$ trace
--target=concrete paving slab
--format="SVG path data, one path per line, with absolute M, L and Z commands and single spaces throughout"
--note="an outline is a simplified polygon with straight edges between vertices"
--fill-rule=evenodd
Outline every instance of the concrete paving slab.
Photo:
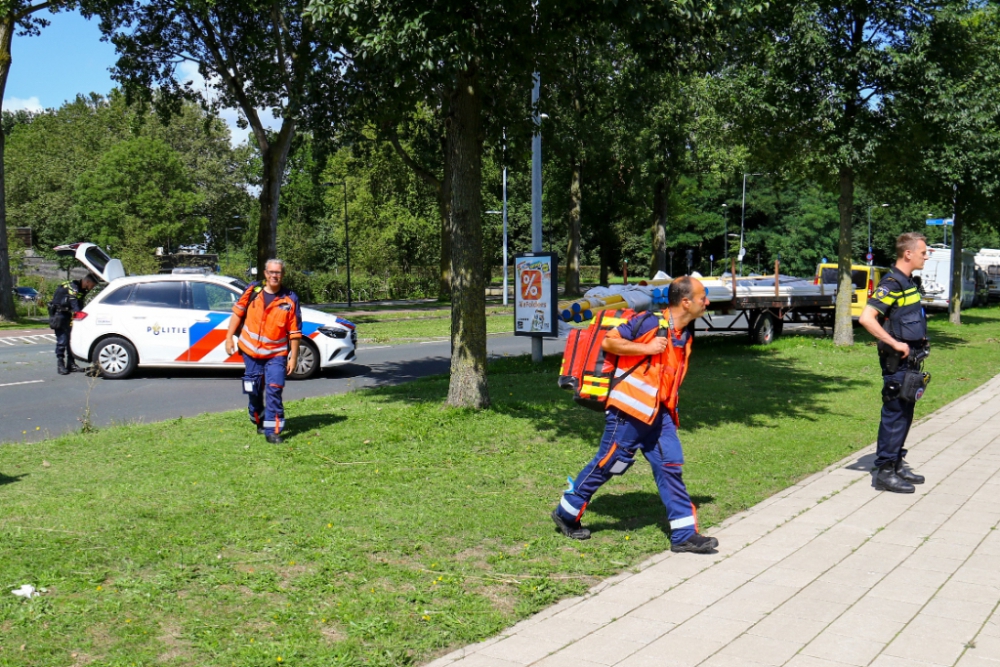
M 882 494 L 871 487 L 872 445 L 733 517 L 708 533 L 721 539 L 719 553 L 708 556 L 661 553 L 632 570 L 600 583 L 585 596 L 563 601 L 486 642 L 463 648 L 430 664 L 434 667 L 841 667 L 1000 667 L 1000 399 L 999 376 L 914 426 L 907 443 L 909 463 L 928 479 L 911 495 Z

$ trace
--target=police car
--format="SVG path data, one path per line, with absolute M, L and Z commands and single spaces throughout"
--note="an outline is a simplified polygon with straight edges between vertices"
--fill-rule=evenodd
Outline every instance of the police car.
M 236 278 L 214 275 L 160 275 L 126 276 L 120 260 L 110 258 L 100 247 L 90 243 L 75 243 L 55 248 L 58 255 L 74 257 L 107 285 L 74 317 L 71 349 L 76 358 L 95 363 L 103 376 L 114 379 L 127 378 L 138 367 L 171 367 L 238 368 L 243 364 L 241 354 L 226 355 L 224 343 L 233 306 L 246 288 L 246 284 Z M 313 309 L 302 307 L 303 334 L 295 371 L 289 376 L 293 379 L 307 379 L 319 370 L 355 361 L 356 326 L 349 321 Z

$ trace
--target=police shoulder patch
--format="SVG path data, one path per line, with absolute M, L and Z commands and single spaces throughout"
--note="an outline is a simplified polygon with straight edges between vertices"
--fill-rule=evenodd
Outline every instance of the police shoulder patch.
M 883 286 L 879 286 L 874 295 L 875 298 L 880 299 L 884 298 L 889 295 L 890 291 L 887 287 Z

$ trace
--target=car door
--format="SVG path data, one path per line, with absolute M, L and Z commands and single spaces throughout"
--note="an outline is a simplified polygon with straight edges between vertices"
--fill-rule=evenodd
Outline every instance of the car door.
M 194 323 L 189 329 L 188 346 L 183 360 L 190 363 L 211 364 L 219 364 L 228 362 L 239 363 L 243 360 L 238 354 L 231 357 L 226 354 L 224 345 L 233 306 L 242 294 L 235 289 L 212 281 L 193 280 L 188 282 L 187 292 L 190 296 L 189 305 L 193 313 Z
M 156 364 L 167 364 L 182 361 L 187 350 L 190 330 L 195 323 L 194 311 L 187 307 L 186 283 L 180 280 L 150 280 L 136 284 L 129 301 L 129 309 L 126 320 L 132 340 L 136 346 L 141 363 Z

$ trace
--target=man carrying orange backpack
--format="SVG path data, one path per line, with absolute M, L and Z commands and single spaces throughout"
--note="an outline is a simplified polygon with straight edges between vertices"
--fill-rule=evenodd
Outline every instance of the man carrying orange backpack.
M 683 453 L 677 432 L 679 422 L 677 410 L 678 391 L 686 373 L 693 339 L 687 326 L 705 314 L 709 301 L 704 286 L 697 280 L 684 276 L 673 281 L 668 288 L 668 304 L 662 314 L 663 319 L 640 314 L 608 333 L 601 346 L 605 353 L 617 355 L 617 366 L 607 394 L 606 427 L 597 453 L 570 484 L 551 516 L 561 532 L 572 539 L 588 540 L 591 531 L 582 527 L 580 520 L 591 498 L 612 476 L 624 474 L 634 462 L 635 454 L 640 450 L 649 462 L 670 523 L 671 550 L 675 552 L 709 553 L 719 545 L 717 539 L 698 534 L 695 509 L 682 478 Z

